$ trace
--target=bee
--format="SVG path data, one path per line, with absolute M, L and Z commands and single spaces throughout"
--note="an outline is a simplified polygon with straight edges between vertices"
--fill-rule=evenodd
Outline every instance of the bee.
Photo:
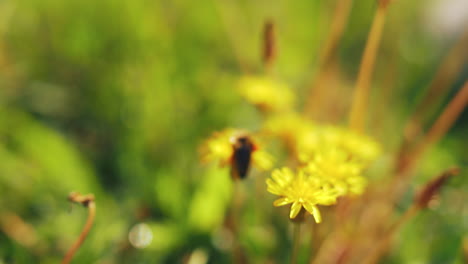
M 246 178 L 250 168 L 252 157 L 253 152 L 257 149 L 257 147 L 252 140 L 248 135 L 242 135 L 231 138 L 231 140 L 233 149 L 233 153 L 231 159 L 231 177 L 234 179 L 242 179 Z

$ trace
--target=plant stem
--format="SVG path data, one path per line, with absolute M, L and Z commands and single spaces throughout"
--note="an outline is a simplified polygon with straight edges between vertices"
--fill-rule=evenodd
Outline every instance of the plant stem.
M 317 115 L 317 113 L 321 107 L 322 98 L 326 85 L 330 78 L 330 65 L 335 54 L 340 40 L 346 26 L 352 5 L 352 0 L 342 0 L 337 3 L 334 13 L 330 31 L 324 46 L 318 65 L 318 73 L 310 88 L 310 92 L 305 107 L 305 113 L 308 115 Z
M 83 195 L 74 192 L 69 195 L 69 200 L 73 202 L 80 203 L 88 208 L 88 217 L 84 227 L 81 233 L 76 241 L 66 254 L 61 263 L 66 264 L 70 263 L 74 255 L 80 247 L 86 238 L 93 224 L 95 216 L 96 210 L 96 206 L 94 200 L 94 195 L 90 194 L 91 195 Z
M 388 250 L 392 243 L 394 234 L 398 232 L 405 223 L 414 216 L 421 209 L 414 205 L 405 211 L 405 213 L 401 216 L 397 222 L 393 224 L 382 238 L 374 247 L 374 251 L 368 255 L 367 255 L 366 259 L 363 260 L 362 264 L 372 264 L 376 263 L 383 254 Z
M 233 193 L 232 206 L 230 215 L 231 231 L 233 235 L 234 239 L 232 251 L 233 257 L 233 263 L 239 264 L 242 263 L 247 263 L 247 257 L 244 251 L 240 242 L 240 231 L 239 229 L 241 225 L 241 211 L 243 202 L 242 183 L 238 180 L 233 180 Z
M 274 22 L 271 20 L 267 20 L 264 25 L 263 32 L 263 45 L 262 56 L 264 69 L 265 73 L 270 74 L 272 74 L 272 69 L 276 56 L 277 49 L 275 26 Z
M 291 260 L 290 264 L 296 264 L 300 247 L 300 238 L 301 234 L 300 232 L 301 222 L 294 222 L 293 225 L 293 244 Z
M 32 251 L 37 250 L 35 246 L 38 241 L 38 236 L 36 231 L 32 225 L 28 223 L 18 215 L 16 213 L 5 210 L 1 210 L 4 211 L 0 213 L 0 230 L 8 237 L 27 249 Z
M 428 207 L 429 202 L 440 190 L 450 177 L 456 176 L 460 172 L 459 168 L 452 168 L 444 171 L 439 175 L 427 183 L 416 196 L 413 203 L 397 221 L 386 231 L 385 235 L 380 235 L 381 239 L 376 243 L 372 245 L 372 251 L 366 257 L 362 263 L 365 264 L 372 264 L 377 263 L 381 256 L 390 250 L 394 235 L 413 217 L 420 211 Z
M 432 126 L 426 135 L 422 140 L 420 144 L 415 147 L 413 151 L 405 154 L 401 157 L 397 168 L 400 176 L 408 175 L 414 167 L 417 162 L 422 156 L 426 150 L 441 138 L 447 132 L 457 119 L 458 117 L 463 111 L 468 103 L 468 82 L 466 80 L 461 89 L 449 103 Z
M 429 116 L 433 114 L 433 111 L 447 95 L 451 85 L 457 77 L 466 61 L 468 54 L 466 48 L 468 44 L 468 30 L 466 30 L 463 35 L 459 38 L 444 58 L 442 63 L 438 68 L 425 94 L 417 105 L 414 111 L 406 123 L 404 130 L 404 140 L 403 144 L 407 145 L 408 144 L 415 141 L 416 138 L 421 135 L 423 128 L 423 123 Z
M 380 0 L 368 37 L 365 49 L 363 55 L 355 88 L 353 101 L 350 113 L 350 127 L 359 132 L 364 130 L 365 122 L 365 116 L 370 88 L 370 84 L 376 58 L 376 54 L 378 49 L 382 34 L 386 15 L 388 8 L 389 0 Z

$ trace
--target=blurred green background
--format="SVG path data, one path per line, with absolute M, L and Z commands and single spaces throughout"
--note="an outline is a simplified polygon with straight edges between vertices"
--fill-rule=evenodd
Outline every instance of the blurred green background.
M 261 73 L 261 31 L 266 18 L 276 22 L 278 37 L 278 56 L 275 66 L 275 76 L 288 84 L 300 97 L 304 97 L 317 69 L 317 60 L 328 31 L 336 1 L 257 1 L 203 0 L 196 1 L 100 0 L 0 0 L 0 263 L 57 263 L 79 234 L 86 218 L 86 210 L 76 205 L 71 209 L 66 197 L 72 191 L 96 194 L 97 220 L 88 238 L 74 259 L 74 263 L 208 263 L 230 263 L 229 236 L 221 226 L 231 198 L 232 188 L 227 169 L 199 165 L 198 145 L 214 131 L 227 127 L 258 128 L 261 118 L 254 108 L 240 99 L 235 90 L 238 79 L 245 75 L 239 63 L 251 73 Z M 401 141 L 403 124 L 426 90 L 443 59 L 467 25 L 467 5 L 464 1 L 419 0 L 415 1 L 395 1 L 390 8 L 375 71 L 371 106 L 378 105 L 386 85 L 390 87 L 390 105 L 383 116 L 370 116 L 380 120 L 382 129 L 374 135 L 383 140 L 386 154 L 394 152 Z M 468 116 L 466 110 L 449 134 L 427 154 L 417 173 L 415 188 L 444 169 L 457 164 L 462 167 L 462 177 L 453 180 L 443 192 L 440 207 L 423 213 L 408 224 L 385 263 L 462 263 L 462 238 L 468 232 L 467 181 Z M 250 203 L 244 208 L 242 241 L 253 263 L 285 263 L 291 248 L 286 218 L 266 219 L 273 209 L 270 195 L 264 194 L 263 201 L 253 202 L 248 190 L 263 188 L 265 175 L 245 181 L 245 195 Z M 373 0 L 355 1 L 346 31 L 340 44 L 337 59 L 342 78 L 351 92 L 376 4 Z M 441 97 L 426 118 L 429 125 L 468 76 L 466 59 L 463 68 L 453 69 L 454 77 L 447 96 Z M 129 242 L 129 231 L 140 232 L 139 240 L 151 233 L 151 243 L 143 249 Z

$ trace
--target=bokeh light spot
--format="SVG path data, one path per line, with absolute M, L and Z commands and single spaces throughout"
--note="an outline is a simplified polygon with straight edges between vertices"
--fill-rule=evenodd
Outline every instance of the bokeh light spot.
M 152 231 L 148 225 L 143 223 L 139 223 L 132 227 L 132 228 L 129 233 L 129 243 L 136 248 L 144 248 L 151 244 L 151 243 L 153 239 L 153 235 Z

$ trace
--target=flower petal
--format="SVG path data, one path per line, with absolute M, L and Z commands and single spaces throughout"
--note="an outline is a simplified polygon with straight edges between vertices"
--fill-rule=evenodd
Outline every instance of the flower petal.
M 314 210 L 313 212 L 313 207 L 316 207 L 310 202 L 306 202 L 301 205 L 311 214 L 313 214 Z
M 294 219 L 298 214 L 300 211 L 302 207 L 302 204 L 299 202 L 295 201 L 292 205 L 291 207 L 290 214 L 290 219 Z
M 322 220 L 320 211 L 319 210 L 316 206 L 313 206 L 312 209 L 312 214 L 314 217 L 316 223 L 321 223 Z
M 266 180 L 267 186 L 267 191 L 273 194 L 280 195 L 282 194 L 283 190 L 277 183 L 270 179 L 268 179 Z
M 253 164 L 258 168 L 262 170 L 268 170 L 272 168 L 273 166 L 273 157 L 264 151 L 258 150 L 253 153 L 252 158 Z
M 278 199 L 274 201 L 273 205 L 279 207 L 277 206 L 282 206 L 293 202 L 293 200 L 291 200 L 291 199 L 287 197 L 283 197 L 283 198 Z
M 275 182 L 280 186 L 282 187 L 286 185 L 287 183 L 286 179 L 281 170 L 277 169 L 273 171 L 271 176 L 274 181 Z

